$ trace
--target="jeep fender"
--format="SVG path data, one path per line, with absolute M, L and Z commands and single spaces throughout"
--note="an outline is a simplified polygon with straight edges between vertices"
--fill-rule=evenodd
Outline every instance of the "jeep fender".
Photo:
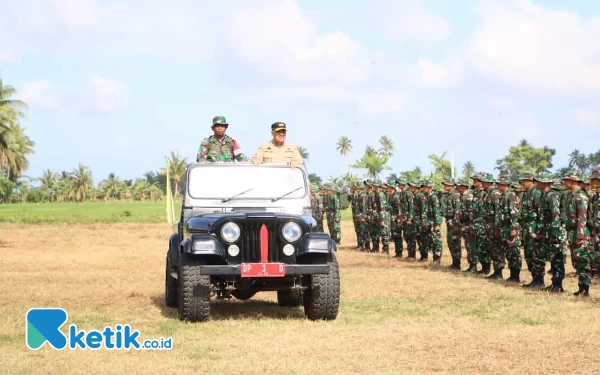
M 172 269 L 176 269 L 177 266 L 178 268 L 179 261 L 180 245 L 179 234 L 177 233 L 173 233 L 170 237 L 169 242 L 169 246 L 168 255 L 170 263 L 170 265 Z
M 207 234 L 193 234 L 191 239 L 186 239 L 181 243 L 183 252 L 189 254 L 201 256 L 217 256 L 222 258 L 226 258 L 226 253 L 224 247 L 220 241 L 215 237 L 211 235 Z
M 300 257 L 307 254 L 328 254 L 333 253 L 337 251 L 337 245 L 335 241 L 326 233 L 312 232 L 314 233 L 307 233 L 298 245 L 297 257 Z

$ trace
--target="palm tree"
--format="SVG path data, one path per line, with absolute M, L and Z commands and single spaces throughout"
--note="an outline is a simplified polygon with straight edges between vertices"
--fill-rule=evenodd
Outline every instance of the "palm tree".
M 0 128 L 7 129 L 12 124 L 16 124 L 19 118 L 24 118 L 26 117 L 25 113 L 20 110 L 20 108 L 26 109 L 27 107 L 26 103 L 20 100 L 12 99 L 10 98 L 18 92 L 15 88 L 9 85 L 4 85 L 1 77 L 0 80 Z
M 339 151 L 340 155 L 345 156 L 351 152 L 352 150 L 352 146 L 351 141 L 348 137 L 344 136 L 340 136 L 337 143 L 337 150 Z
M 392 156 L 395 151 L 394 145 L 392 140 L 386 136 L 381 136 L 379 140 L 381 147 L 379 150 L 379 154 L 384 157 L 389 158 Z
M 17 123 L 12 122 L 8 125 L 8 129 L 0 130 L 0 138 L 3 138 L 3 142 L 4 148 L 0 147 L 0 168 L 3 168 L 7 172 L 8 178 L 14 181 L 20 176 L 22 172 L 28 169 L 29 165 L 27 158 L 28 155 L 33 153 L 33 148 L 36 144 L 24 134 L 24 129 Z
M 580 152 L 578 149 L 574 149 L 569 156 L 569 166 L 570 168 L 574 168 L 574 167 L 582 171 L 583 171 L 588 168 L 587 167 L 587 159 L 585 154 Z
M 377 155 L 377 151 L 372 147 L 370 146 L 366 146 L 365 153 L 366 156 L 375 156 Z
M 37 180 L 41 183 L 40 188 L 43 194 L 48 198 L 50 202 L 56 201 L 57 190 L 58 186 L 58 174 L 48 169 L 43 172 L 43 176 Z
M 72 190 L 73 196 L 75 201 L 80 202 L 84 201 L 87 197 L 90 190 L 93 186 L 92 174 L 87 167 L 80 163 L 77 168 L 73 170 L 72 175 Z
M 179 185 L 184 177 L 186 172 L 188 163 L 187 158 L 183 158 L 177 153 L 171 152 L 170 157 L 164 156 L 169 166 L 169 171 L 170 177 L 174 184 L 175 189 L 174 194 L 175 199 L 179 194 Z M 166 174 L 166 170 L 164 168 L 161 170 L 161 174 Z
M 298 149 L 299 152 L 302 157 L 305 161 L 309 159 L 309 154 L 307 150 L 303 147 L 299 146 Z
M 463 166 L 463 174 L 466 179 L 469 180 L 470 177 L 475 173 L 475 169 L 473 163 L 470 161 L 466 161 L 464 165 Z

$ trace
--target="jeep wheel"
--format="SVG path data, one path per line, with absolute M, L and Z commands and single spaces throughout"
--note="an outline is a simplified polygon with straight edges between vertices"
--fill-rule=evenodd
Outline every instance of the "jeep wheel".
M 303 300 L 303 296 L 302 292 L 290 291 L 277 291 L 277 295 L 278 305 L 284 307 L 297 307 L 301 305 Z
M 311 320 L 335 320 L 338 313 L 340 298 L 340 289 L 339 268 L 335 254 L 331 254 L 328 263 L 330 268 L 328 274 L 324 275 L 315 274 L 310 277 L 310 281 L 308 287 L 304 292 L 304 310 L 307 317 Z
M 180 259 L 179 274 L 179 295 L 178 316 L 180 320 L 185 320 L 193 322 L 202 322 L 210 319 L 210 276 L 201 275 L 200 271 L 201 261 L 194 257 L 183 253 Z
M 171 267 L 169 259 L 169 254 L 167 254 L 166 265 L 165 288 L 165 302 L 166 306 L 171 307 L 177 307 L 178 301 L 177 279 L 173 278 L 171 274 Z

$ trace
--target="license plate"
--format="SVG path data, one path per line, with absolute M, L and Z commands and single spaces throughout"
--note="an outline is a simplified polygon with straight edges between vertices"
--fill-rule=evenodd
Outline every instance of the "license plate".
M 281 263 L 241 263 L 241 277 L 281 277 L 285 276 L 285 264 Z

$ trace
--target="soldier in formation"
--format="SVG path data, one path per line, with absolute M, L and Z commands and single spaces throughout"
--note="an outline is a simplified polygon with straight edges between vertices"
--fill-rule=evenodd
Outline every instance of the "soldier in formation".
M 443 181 L 443 191 L 435 191 L 431 181 L 390 180 L 387 184 L 370 180 L 354 185 L 351 190 L 351 203 L 359 251 L 391 253 L 390 242 L 394 247 L 394 257 L 403 259 L 403 250 L 407 249 L 406 260 L 417 260 L 417 248 L 420 254 L 419 261 L 428 261 L 431 252 L 433 264 L 439 264 L 442 252 L 441 226 L 445 220 L 446 240 L 453 261 L 449 269 L 461 270 L 462 242 L 466 250 L 468 267 L 463 271 L 473 274 L 489 275 L 487 279 L 504 279 L 503 271 L 507 266 L 510 273 L 506 281 L 510 283 L 520 283 L 523 259 L 532 280 L 522 287 L 557 293 L 564 293 L 565 264 L 569 254 L 578 279 L 579 290 L 575 291 L 574 296 L 588 296 L 592 279 L 600 276 L 600 170 L 595 170 L 590 177 L 572 170 L 561 179 L 553 179 L 550 172 L 545 171 L 537 175 L 525 172 L 516 183 L 504 174 L 495 179 L 492 174 L 480 172 L 472 175 L 473 185 L 464 179 L 456 181 L 449 179 Z M 551 284 L 545 285 L 546 266 L 550 266 Z

